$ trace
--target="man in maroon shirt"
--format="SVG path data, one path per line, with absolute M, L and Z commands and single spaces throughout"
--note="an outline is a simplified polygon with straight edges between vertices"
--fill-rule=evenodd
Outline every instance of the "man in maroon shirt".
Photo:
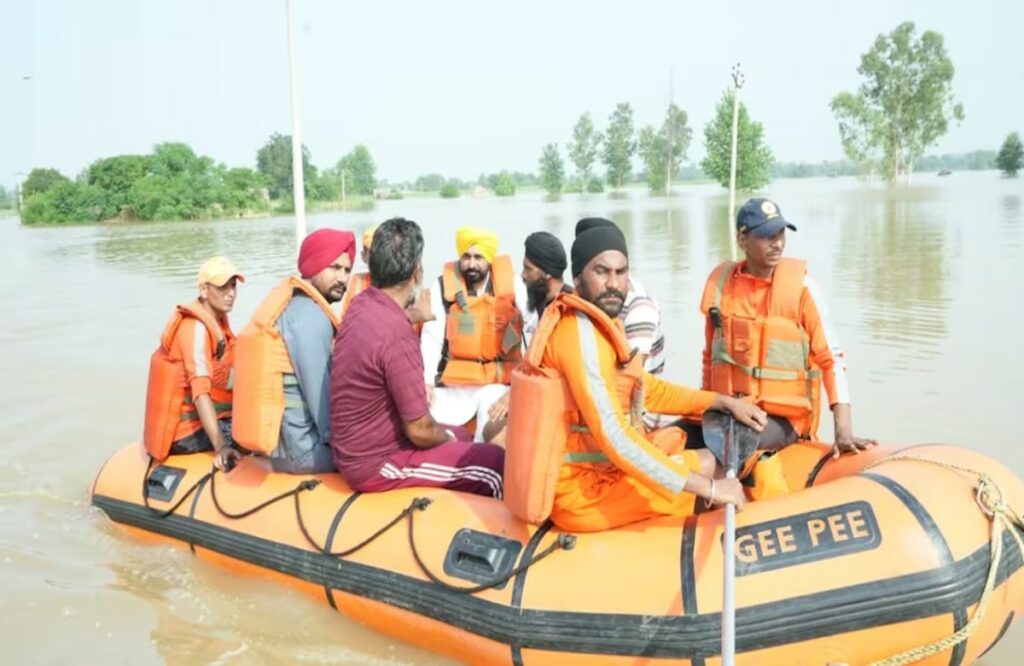
M 430 414 L 423 378 L 424 369 L 419 340 L 410 324 L 406 310 L 415 302 L 422 280 L 423 235 L 417 223 L 396 217 L 383 223 L 374 234 L 369 263 L 372 286 L 353 300 L 337 332 L 332 360 L 330 411 L 334 462 L 354 490 L 379 491 L 412 486 L 442 487 L 501 498 L 504 449 L 493 444 L 458 441 L 454 434 L 437 423 Z

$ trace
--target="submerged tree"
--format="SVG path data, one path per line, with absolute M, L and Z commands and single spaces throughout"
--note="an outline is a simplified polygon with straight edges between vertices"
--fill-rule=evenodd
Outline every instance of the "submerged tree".
M 632 157 L 636 152 L 637 148 L 633 120 L 633 113 L 629 103 L 619 103 L 610 118 L 609 126 L 605 137 L 602 158 L 607 168 L 607 181 L 618 190 L 630 176 L 632 168 Z
M 603 139 L 602 135 L 596 131 L 589 113 L 582 113 L 573 130 L 573 137 L 568 146 L 569 157 L 576 168 L 581 191 L 589 191 L 593 166 L 598 157 L 600 146 Z
M 549 143 L 543 147 L 541 156 L 539 162 L 540 179 L 543 186 L 549 194 L 557 194 L 562 191 L 564 183 L 564 165 L 563 160 L 559 152 L 557 144 L 553 143 Z
M 689 126 L 686 112 L 674 104 L 669 104 L 665 119 L 660 129 L 655 130 L 653 126 L 648 126 L 641 130 L 639 137 L 639 152 L 645 164 L 646 178 L 651 191 L 666 191 L 670 185 L 672 174 L 676 173 L 684 159 L 692 138 L 692 131 Z
M 745 105 L 741 101 L 738 111 L 736 186 L 738 190 L 755 190 L 769 182 L 772 164 L 774 160 L 771 150 L 765 145 L 762 124 L 751 119 Z M 733 92 L 730 88 L 724 93 L 716 108 L 714 116 L 704 127 L 706 155 L 701 164 L 703 171 L 723 187 L 728 188 L 730 179 L 733 105 Z
M 996 159 L 996 164 L 1006 177 L 1016 177 L 1017 173 L 1024 167 L 1024 146 L 1022 146 L 1021 138 L 1017 132 L 1013 132 L 1007 136 L 1002 145 Z
M 376 185 L 376 168 L 369 151 L 365 145 L 360 144 L 354 147 L 350 152 L 340 159 L 337 165 L 337 172 L 345 174 L 346 192 L 361 195 L 372 195 Z
M 840 92 L 830 103 L 836 117 L 844 150 L 850 159 L 862 164 L 878 164 L 890 182 L 895 182 L 903 175 L 909 176 L 915 163 L 929 147 L 948 131 L 950 119 L 961 121 L 964 117 L 963 107 L 954 97 L 952 90 L 954 67 L 946 52 L 942 35 L 927 30 L 918 38 L 913 22 L 904 22 L 888 35 L 879 35 L 870 50 L 862 56 L 858 71 L 865 78 L 856 93 Z
M 293 190 L 292 163 L 292 136 L 273 133 L 257 154 L 257 170 L 267 176 L 270 182 L 269 191 L 272 199 L 292 196 Z M 311 163 L 311 157 L 308 148 L 302 145 L 303 177 L 304 183 L 309 184 L 315 179 L 316 169 Z M 304 189 L 308 195 L 308 184 Z

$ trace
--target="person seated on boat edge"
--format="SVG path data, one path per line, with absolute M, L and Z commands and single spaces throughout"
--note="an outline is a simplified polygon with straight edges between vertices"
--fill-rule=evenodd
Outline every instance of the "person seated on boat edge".
M 329 444 L 332 438 L 329 408 L 329 394 L 332 346 L 339 318 L 332 306 L 342 298 L 346 291 L 355 254 L 355 237 L 352 232 L 325 228 L 312 232 L 302 241 L 297 262 L 298 275 L 288 276 L 279 282 L 257 308 L 251 320 L 239 336 L 236 357 L 233 436 L 238 443 L 252 452 L 267 456 L 274 471 L 301 474 L 309 474 L 335 471 Z
M 796 231 L 796 227 L 785 219 L 775 201 L 753 197 L 741 207 L 736 217 L 737 241 L 746 258 L 739 263 L 723 262 L 709 274 L 700 305 L 706 319 L 702 388 L 747 397 L 767 412 L 770 420 L 761 436 L 761 449 L 776 450 L 801 439 L 816 439 L 823 383 L 834 419 L 834 455 L 847 451 L 855 452 L 877 445 L 875 439 L 854 437 L 845 357 L 820 289 L 807 273 L 806 261 L 783 257 L 787 230 Z M 692 445 L 702 441 L 699 427 L 690 427 Z
M 354 297 L 366 290 L 370 285 L 370 276 L 368 271 L 352 274 L 340 306 L 340 315 L 342 319 Z M 361 258 L 364 265 L 368 266 L 369 260 L 370 250 L 375 232 L 379 225 L 372 225 L 364 231 L 361 237 Z
M 619 317 L 629 284 L 629 264 L 626 240 L 618 230 L 603 226 L 584 231 L 574 241 L 571 251 L 575 293 L 559 295 L 546 311 L 528 352 L 527 367 L 537 358 L 545 383 L 520 382 L 523 367 L 515 372 L 507 447 L 511 462 L 532 468 L 524 478 L 551 479 L 548 464 L 560 465 L 553 493 L 549 485 L 537 491 L 553 498 L 549 516 L 562 530 L 579 532 L 604 530 L 657 516 L 684 516 L 695 512 L 697 497 L 715 504 L 730 501 L 742 508 L 746 499 L 739 480 L 723 478 L 709 450 L 685 451 L 682 431 L 675 427 L 658 432 L 651 442 L 647 437 L 639 414 L 644 407 L 660 413 L 699 414 L 710 408 L 728 411 L 739 421 L 759 431 L 767 417 L 759 407 L 732 397 L 673 384 L 643 370 L 641 357 L 630 347 Z M 544 438 L 553 436 L 560 430 L 566 444 L 550 449 L 559 460 L 546 460 L 528 451 Z M 537 414 L 544 412 L 544 404 L 564 405 L 564 409 L 579 416 L 577 423 L 563 424 L 563 407 L 557 406 L 551 417 L 560 423 L 540 423 Z M 548 388 L 560 392 L 558 396 L 542 395 Z
M 528 344 L 539 323 L 545 309 L 559 294 L 572 292 L 572 286 L 564 281 L 564 271 L 569 266 L 562 241 L 549 232 L 539 231 L 531 234 L 525 239 L 521 278 L 526 288 L 527 304 L 523 322 L 523 332 L 524 346 Z M 492 405 L 488 413 L 488 422 L 484 425 L 483 440 L 500 444 L 504 443 L 510 393 L 506 393 Z
M 629 345 L 637 349 L 643 360 L 643 368 L 650 374 L 661 377 L 665 368 L 665 340 L 661 324 L 660 304 L 648 292 L 635 274 L 631 272 L 625 303 L 618 317 L 622 321 Z M 603 226 L 622 231 L 612 220 L 598 217 L 590 217 L 579 220 L 575 228 L 576 236 L 590 229 Z M 670 425 L 677 420 L 677 416 L 652 413 L 645 410 L 643 417 L 644 424 L 648 431 Z
M 493 444 L 468 441 L 468 434 L 461 440 L 437 422 L 431 414 L 423 377 L 423 361 L 419 341 L 408 321 L 407 308 L 414 307 L 424 278 L 422 266 L 423 236 L 416 222 L 396 217 L 383 223 L 376 232 L 370 258 L 371 287 L 353 302 L 337 333 L 331 377 L 331 397 L 332 449 L 336 465 L 353 489 L 360 491 L 380 491 L 412 486 L 442 487 L 501 498 L 504 449 Z
M 246 281 L 244 277 L 227 258 L 216 256 L 203 263 L 197 274 L 198 298 L 190 304 L 177 306 L 162 334 L 159 347 L 151 356 L 146 402 L 144 446 L 156 461 L 163 461 L 171 454 L 182 454 L 213 450 L 215 465 L 221 470 L 240 456 L 231 439 L 233 366 L 235 350 L 235 337 L 229 325 L 228 314 L 232 309 L 237 295 L 237 283 Z
M 511 260 L 507 255 L 497 256 L 498 238 L 494 231 L 475 227 L 463 227 L 457 230 L 455 243 L 458 260 L 446 264 L 439 280 L 439 298 L 432 298 L 433 321 L 424 324 L 421 336 L 421 348 L 425 369 L 423 378 L 434 418 L 446 424 L 467 425 L 476 420 L 475 441 L 483 441 L 483 431 L 490 407 L 507 392 L 512 370 L 521 358 L 522 334 L 522 319 L 527 300 L 525 287 L 515 276 Z

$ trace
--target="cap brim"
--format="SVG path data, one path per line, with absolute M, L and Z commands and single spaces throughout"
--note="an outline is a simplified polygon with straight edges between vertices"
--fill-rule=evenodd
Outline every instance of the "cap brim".
M 244 275 L 238 273 L 234 273 L 219 281 L 219 283 L 211 279 L 206 281 L 218 287 L 222 287 L 233 278 L 239 282 L 244 283 L 245 279 Z
M 749 232 L 757 236 L 764 237 L 773 235 L 784 228 L 794 231 L 797 230 L 796 226 L 779 217 L 768 221 L 757 227 L 750 229 Z

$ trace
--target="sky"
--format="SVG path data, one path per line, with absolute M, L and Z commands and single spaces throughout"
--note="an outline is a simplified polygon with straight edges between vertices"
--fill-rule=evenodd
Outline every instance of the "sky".
M 956 70 L 953 87 L 967 114 L 929 153 L 997 149 L 1009 131 L 1024 131 L 1024 57 L 1021 49 L 1024 3 L 964 0 L 831 2 L 818 0 L 706 1 L 521 0 L 503 3 L 444 0 L 429 2 L 292 0 L 302 136 L 317 167 L 330 167 L 357 143 L 368 145 L 382 178 L 398 182 L 431 172 L 468 179 L 503 169 L 535 171 L 542 145 L 555 141 L 564 150 L 579 114 L 589 112 L 602 130 L 617 102 L 630 101 L 637 125 L 659 125 L 670 97 L 687 112 L 695 135 L 687 158 L 698 161 L 703 154 L 703 128 L 729 81 L 730 67 L 739 61 L 747 79 L 741 95 L 752 117 L 763 123 L 768 144 L 780 161 L 818 161 L 843 157 L 836 124 L 828 105 L 834 94 L 858 86 L 857 64 L 876 36 L 907 20 L 942 34 Z M 73 177 L 98 157 L 149 152 L 160 141 L 181 141 L 229 166 L 255 166 L 256 151 L 273 132 L 291 133 L 285 0 L 3 0 L 0 17 L 0 184 L 10 188 L 34 167 L 54 167 Z

